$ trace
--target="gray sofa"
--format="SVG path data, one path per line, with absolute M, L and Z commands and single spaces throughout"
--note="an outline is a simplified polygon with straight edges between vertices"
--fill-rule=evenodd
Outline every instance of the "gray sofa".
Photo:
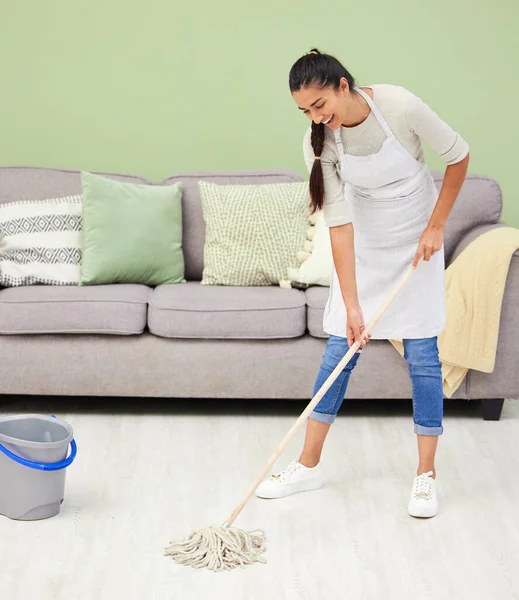
M 214 398 L 310 399 L 326 340 L 321 321 L 329 288 L 313 287 L 305 291 L 275 287 L 237 288 L 200 285 L 203 267 L 204 220 L 196 182 L 201 179 L 219 183 L 242 184 L 299 181 L 302 177 L 291 171 L 257 171 L 247 172 L 201 172 L 171 176 L 159 185 L 183 184 L 183 217 L 186 284 L 164 285 L 153 289 L 140 285 L 112 285 L 85 287 L 32 286 L 0 290 L 0 394 Z M 519 397 L 519 314 L 516 309 L 519 295 L 519 257 L 512 259 L 503 303 L 496 366 L 492 374 L 470 371 L 454 398 L 482 401 L 484 419 L 499 419 L 504 397 Z M 489 177 L 469 175 L 447 224 L 445 242 L 447 266 L 474 238 L 491 228 L 501 227 L 502 194 L 497 183 Z M 411 398 L 411 385 L 406 363 L 389 342 L 372 340 L 363 355 L 348 388 L 347 398 Z M 40 199 L 81 193 L 80 172 L 44 168 L 0 167 L 0 203 L 20 199 Z M 103 174 L 119 180 L 153 185 L 144 178 L 125 175 Z M 436 184 L 441 185 L 441 173 L 434 173 Z

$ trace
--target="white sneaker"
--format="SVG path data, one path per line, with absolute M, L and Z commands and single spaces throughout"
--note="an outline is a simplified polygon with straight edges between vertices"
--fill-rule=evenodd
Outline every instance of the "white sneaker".
M 438 503 L 435 479 L 432 479 L 433 471 L 430 471 L 415 477 L 414 483 L 408 508 L 408 511 L 411 516 L 428 518 L 436 515 L 438 511 Z
M 272 476 L 267 480 L 263 481 L 258 487 L 255 492 L 257 497 L 269 499 L 280 498 L 299 492 L 317 489 L 322 486 L 322 481 L 319 472 L 319 464 L 313 468 L 308 468 L 297 461 L 297 459 L 293 459 L 286 469 L 280 473 Z

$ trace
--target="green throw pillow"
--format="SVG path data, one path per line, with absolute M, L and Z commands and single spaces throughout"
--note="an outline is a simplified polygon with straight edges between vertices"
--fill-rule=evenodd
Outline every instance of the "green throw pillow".
M 81 176 L 83 189 L 83 231 L 81 277 L 81 285 L 120 283 L 135 283 L 153 285 L 184 282 L 184 258 L 182 248 L 182 230 L 181 183 L 168 186 L 155 186 L 140 184 L 124 183 L 89 173 L 83 172 Z
M 286 284 L 289 268 L 298 267 L 301 263 L 299 255 L 304 249 L 308 224 L 310 203 L 308 182 L 249 185 L 222 185 L 198 181 L 206 227 L 202 285 L 259 286 Z

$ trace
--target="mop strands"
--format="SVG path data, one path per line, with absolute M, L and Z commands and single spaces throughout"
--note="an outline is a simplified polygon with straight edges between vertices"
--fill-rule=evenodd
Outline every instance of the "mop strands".
M 187 539 L 182 542 L 172 543 L 165 551 L 165 556 L 171 556 L 176 563 L 195 568 L 207 568 L 215 572 L 249 565 L 255 562 L 266 563 L 266 559 L 262 555 L 266 548 L 265 533 L 261 530 L 246 532 L 240 529 L 221 526 L 223 527 L 207 527 L 192 533 Z
M 398 284 L 364 330 L 361 339 L 354 343 L 318 391 L 270 458 L 233 512 L 221 527 L 208 527 L 192 532 L 190 536 L 183 541 L 171 543 L 164 551 L 165 556 L 171 556 L 176 563 L 195 568 L 207 568 L 216 572 L 250 565 L 256 562 L 263 563 L 268 562 L 262 555 L 266 548 L 265 534 L 261 529 L 248 532 L 231 527 L 234 521 L 290 441 L 297 430 L 301 426 L 359 348 L 367 335 L 418 266 L 411 268 Z

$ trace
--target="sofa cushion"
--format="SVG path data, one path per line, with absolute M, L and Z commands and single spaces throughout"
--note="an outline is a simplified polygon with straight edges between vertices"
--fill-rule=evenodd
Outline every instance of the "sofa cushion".
M 471 230 L 481 225 L 497 223 L 500 219 L 502 211 L 502 192 L 497 182 L 493 178 L 472 174 L 468 174 L 463 184 L 462 188 L 449 216 L 445 228 L 444 242 L 445 258 L 447 266 L 451 261 L 452 254 L 461 239 Z M 432 171 L 432 175 L 439 192 L 443 182 L 443 172 Z
M 152 291 L 149 304 L 148 325 L 151 332 L 159 336 L 173 338 L 268 339 L 299 337 L 304 334 L 306 329 L 306 309 L 304 292 L 294 289 L 285 289 L 274 286 L 246 287 L 232 286 L 204 286 L 197 282 L 190 281 L 184 284 L 168 285 L 159 286 Z
M 0 167 L 0 203 L 22 200 L 38 200 L 57 197 L 70 196 L 82 193 L 82 187 L 80 171 L 47 168 L 19 167 Z M 119 181 L 152 185 L 146 178 L 121 174 L 99 173 L 109 178 Z
M 240 172 L 233 171 L 213 172 L 207 171 L 173 175 L 164 180 L 161 185 L 170 185 L 180 182 L 182 186 L 183 247 L 185 258 L 185 279 L 201 281 L 204 265 L 205 224 L 201 200 L 198 188 L 198 181 L 206 181 L 222 185 L 229 184 L 264 184 L 302 181 L 302 177 L 296 172 L 288 170 L 253 170 Z
M 141 285 L 127 284 L 84 287 L 78 286 L 27 286 L 2 289 L 0 293 L 0 334 L 6 335 L 15 334 L 75 333 L 128 335 L 142 333 L 146 325 L 147 309 L 150 288 Z
M 324 309 L 331 289 L 327 287 L 314 286 L 305 290 L 306 301 L 307 305 L 307 325 L 309 333 L 314 337 L 323 338 L 329 338 L 328 334 L 323 331 L 323 323 Z

